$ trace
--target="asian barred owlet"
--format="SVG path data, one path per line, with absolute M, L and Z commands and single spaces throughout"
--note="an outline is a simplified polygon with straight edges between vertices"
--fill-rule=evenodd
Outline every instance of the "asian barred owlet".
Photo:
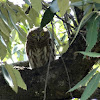
M 52 55 L 51 60 L 54 60 L 52 59 L 53 57 L 53 52 L 51 50 L 52 45 L 49 33 L 46 29 L 37 28 L 33 29 L 35 28 L 31 29 L 28 33 L 26 45 L 26 50 L 29 61 L 29 64 L 32 69 L 34 68 L 38 68 L 45 65 L 46 64 L 47 64 L 50 58 L 50 55 Z

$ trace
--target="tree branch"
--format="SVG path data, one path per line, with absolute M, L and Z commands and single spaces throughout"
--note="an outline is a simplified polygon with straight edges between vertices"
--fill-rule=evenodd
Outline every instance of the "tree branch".
M 20 70 L 22 77 L 27 85 L 28 89 L 27 91 L 20 89 L 19 90 L 18 94 L 15 94 L 11 89 L 5 82 L 2 75 L 0 73 L 0 100 L 5 100 L 3 99 L 12 100 L 33 100 L 31 99 L 38 100 L 43 100 L 44 91 L 45 79 L 47 68 L 47 66 L 42 67 L 37 69 L 30 70 L 26 68 L 23 69 L 25 70 Z M 66 53 L 62 56 L 67 67 L 69 74 L 71 83 L 71 87 L 72 87 L 82 79 L 88 72 L 91 68 L 95 61 L 93 60 L 83 59 L 83 56 L 80 54 L 75 54 L 76 51 L 81 51 L 85 50 L 85 41 L 83 40 L 81 35 L 78 35 L 76 39 L 72 45 L 70 47 Z M 46 98 L 48 98 L 45 100 L 55 100 L 67 98 L 67 100 L 70 100 L 71 98 L 70 94 L 68 92 L 67 94 L 65 93 L 69 90 L 69 86 L 67 77 L 65 69 L 63 64 L 61 58 L 57 60 L 56 60 L 51 63 L 49 75 L 47 90 L 47 94 Z M 73 95 L 75 97 L 80 97 L 80 94 L 81 96 L 83 90 L 79 89 L 81 90 L 76 90 L 76 93 L 74 90 Z M 13 64 L 14 65 L 22 64 L 23 67 L 24 62 L 19 62 L 21 63 Z M 25 66 L 27 66 L 28 62 L 25 62 Z M 96 98 L 95 95 L 94 97 Z
M 25 67 L 29 67 L 29 61 L 20 61 L 22 62 L 13 63 L 10 65 L 16 66 L 20 66 L 20 67 L 24 66 Z

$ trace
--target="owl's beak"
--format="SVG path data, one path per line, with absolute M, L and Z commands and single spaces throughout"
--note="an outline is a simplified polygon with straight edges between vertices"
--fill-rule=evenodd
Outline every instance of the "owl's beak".
M 37 38 L 38 42 L 40 39 L 39 35 Z

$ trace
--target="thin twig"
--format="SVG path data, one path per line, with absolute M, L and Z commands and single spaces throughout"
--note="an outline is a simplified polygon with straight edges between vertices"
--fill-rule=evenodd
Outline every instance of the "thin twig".
M 80 33 L 82 37 L 86 43 L 87 44 L 88 44 L 86 39 L 82 33 L 80 31 Z
M 56 14 L 55 14 L 57 17 L 58 18 L 64 22 L 64 23 L 68 24 L 71 28 L 75 29 L 75 27 L 74 27 L 67 22 Z
M 71 36 L 71 32 L 70 34 L 71 30 L 71 27 L 66 23 L 67 28 L 68 32 L 68 36 L 70 39 Z M 67 23 L 68 20 L 67 11 L 64 15 L 65 20 Z
M 53 56 L 53 51 L 54 45 L 53 43 L 51 46 L 50 44 L 50 51 L 51 51 L 49 60 L 48 65 L 47 71 L 45 84 L 44 91 L 44 99 L 42 100 L 46 100 L 46 92 L 48 80 L 49 75 L 49 71 L 51 59 L 52 54 Z M 54 39 L 54 36 L 52 36 L 52 39 Z M 53 44 L 53 48 L 52 46 Z M 51 23 L 52 25 L 52 22 Z
M 52 21 L 51 20 L 52 30 L 52 52 L 54 55 L 53 51 L 54 53 L 54 40 L 55 42 L 54 35 L 54 26 Z M 54 60 L 54 57 L 53 58 Z
M 73 21 L 75 27 L 77 27 L 78 26 L 76 21 L 74 19 L 72 15 L 70 13 L 70 16 L 67 12 L 68 17 Z
M 56 45 L 57 50 L 59 53 L 60 56 L 60 55 L 68 78 L 69 89 L 71 89 L 71 82 L 70 82 L 70 77 L 69 76 L 68 70 L 65 63 Z M 54 36 L 54 27 L 53 27 L 53 24 L 51 20 L 51 24 L 52 24 L 52 34 L 53 34 L 53 36 Z M 73 98 L 73 96 L 72 93 L 70 92 L 70 95 Z M 54 41 L 53 41 L 53 45 L 54 45 Z M 54 37 L 53 38 L 54 38 Z M 53 48 L 52 48 L 53 49 Z
M 49 74 L 49 70 L 51 58 L 51 53 L 50 56 L 47 69 L 46 79 L 45 83 L 44 92 L 44 96 L 43 100 L 46 100 L 46 92 L 48 80 Z
M 71 89 L 71 85 L 70 78 L 68 71 L 68 70 L 64 61 L 59 51 L 57 46 L 56 45 L 57 51 L 58 51 L 63 63 L 67 76 L 68 77 L 68 81 L 69 89 Z M 70 95 L 72 99 L 73 97 L 72 92 L 70 92 Z

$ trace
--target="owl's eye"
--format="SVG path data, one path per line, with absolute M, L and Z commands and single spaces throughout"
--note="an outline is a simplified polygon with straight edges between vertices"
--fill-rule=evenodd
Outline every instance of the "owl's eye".
M 41 33 L 41 36 L 44 36 L 44 33 Z
M 35 36 L 34 32 L 32 35 L 33 36 Z

